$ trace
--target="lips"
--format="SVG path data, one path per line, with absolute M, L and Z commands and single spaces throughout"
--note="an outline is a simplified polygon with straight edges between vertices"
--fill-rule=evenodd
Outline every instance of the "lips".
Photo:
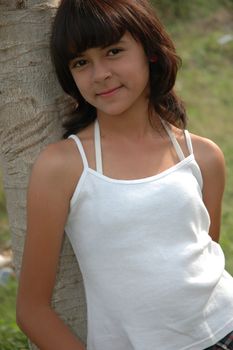
M 118 87 L 104 91 L 97 93 L 97 96 L 106 96 L 114 94 L 114 92 L 115 92 L 121 88 L 123 86 L 120 86 Z

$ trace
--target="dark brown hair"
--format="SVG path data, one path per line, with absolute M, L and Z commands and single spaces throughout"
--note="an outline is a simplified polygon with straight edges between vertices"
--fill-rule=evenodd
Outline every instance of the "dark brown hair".
M 174 86 L 178 69 L 181 63 L 181 59 L 177 56 L 174 44 L 162 25 L 155 12 L 147 0 L 62 0 L 58 9 L 52 26 L 51 47 L 51 55 L 59 81 L 64 91 L 75 99 L 77 103 L 77 107 L 72 115 L 63 123 L 66 130 L 64 137 L 77 132 L 88 125 L 96 119 L 96 109 L 84 100 L 77 87 L 70 72 L 69 65 L 70 60 L 74 58 L 80 53 L 92 47 L 104 47 L 117 43 L 127 30 L 135 39 L 141 43 L 148 58 L 148 59 L 156 55 L 157 59 L 156 63 L 150 62 L 150 94 L 149 105 L 150 109 L 154 109 L 162 118 L 180 128 L 184 128 L 186 124 L 186 115 L 184 106 L 182 102 L 174 92 Z

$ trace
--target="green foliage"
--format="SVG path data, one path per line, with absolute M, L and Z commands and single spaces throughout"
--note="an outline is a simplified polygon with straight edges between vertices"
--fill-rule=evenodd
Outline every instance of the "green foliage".
M 23 334 L 16 328 L 15 323 L 10 324 L 6 325 L 5 322 L 0 322 L 0 349 L 3 350 L 27 350 L 28 346 L 27 341 Z
M 16 295 L 17 285 L 16 279 L 12 278 L 7 285 L 0 285 L 0 350 L 27 350 L 28 348 L 27 339 L 19 329 L 16 323 L 15 314 Z M 4 250 L 9 248 L 11 242 L 10 237 L 9 227 L 7 218 L 5 197 L 2 186 L 2 180 L 0 172 L 0 252 Z
M 223 6 L 232 7 L 233 5 L 233 0 L 197 0 L 193 1 L 181 0 L 151 0 L 151 2 L 165 20 L 167 19 L 169 20 L 175 18 L 186 20 L 203 17 Z
M 20 331 L 16 324 L 15 319 L 15 299 L 17 284 L 13 277 L 8 284 L 4 286 L 0 286 L 0 350 L 24 350 L 28 349 L 27 339 Z

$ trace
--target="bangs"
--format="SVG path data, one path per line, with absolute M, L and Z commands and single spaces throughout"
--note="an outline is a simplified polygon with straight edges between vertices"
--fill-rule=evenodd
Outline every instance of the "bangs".
M 130 12 L 130 9 L 124 4 L 115 6 L 113 0 L 105 1 L 88 0 L 72 1 L 71 2 L 64 0 L 63 3 L 72 6 L 68 11 L 63 11 L 63 26 L 60 26 L 61 33 L 57 35 L 57 41 L 56 45 L 59 56 L 67 62 L 74 58 L 79 54 L 90 48 L 99 47 L 107 47 L 119 41 L 126 31 L 128 31 L 136 38 L 136 36 L 132 28 L 135 28 L 135 19 Z M 65 16 L 67 12 L 69 12 L 69 16 Z

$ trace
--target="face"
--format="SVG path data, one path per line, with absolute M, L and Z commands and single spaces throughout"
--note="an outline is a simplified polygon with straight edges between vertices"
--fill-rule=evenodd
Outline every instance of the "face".
M 71 61 L 69 65 L 71 73 L 78 88 L 85 100 L 97 109 L 97 114 L 112 115 L 119 115 L 124 113 L 142 103 L 148 104 L 149 82 L 149 64 L 142 45 L 138 42 L 127 32 L 118 43 L 105 48 L 93 48 L 89 49 Z

